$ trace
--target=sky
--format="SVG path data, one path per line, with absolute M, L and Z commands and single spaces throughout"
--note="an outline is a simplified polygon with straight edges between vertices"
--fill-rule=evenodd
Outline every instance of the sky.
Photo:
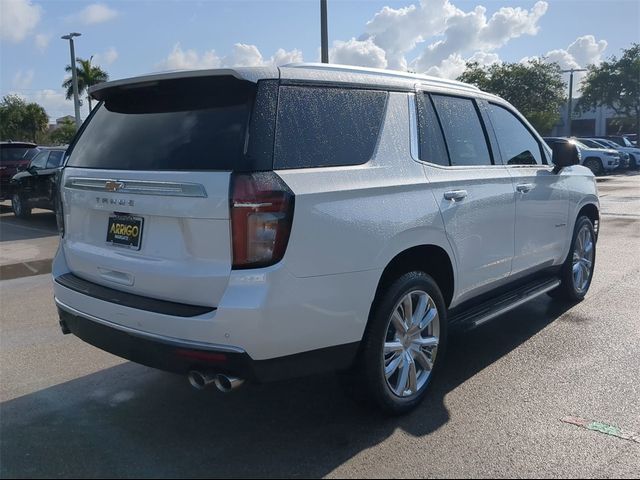
M 91 58 L 114 79 L 167 70 L 258 65 L 279 65 L 298 61 L 317 62 L 320 56 L 320 0 L 279 1 L 165 0 L 74 1 L 52 0 L 0 0 L 0 95 L 15 94 L 44 105 L 51 120 L 74 112 L 72 102 L 65 99 L 61 85 L 66 76 L 64 68 L 70 62 L 69 45 L 59 37 L 73 31 L 83 35 L 76 39 L 76 57 Z M 453 79 L 462 73 L 466 61 L 473 60 L 485 66 L 497 62 L 518 62 L 536 57 L 556 61 L 564 68 L 576 68 L 598 63 L 640 40 L 640 0 L 475 0 L 407 0 L 403 1 L 351 0 L 328 0 L 330 62 L 413 71 Z M 81 116 L 87 114 L 86 101 Z

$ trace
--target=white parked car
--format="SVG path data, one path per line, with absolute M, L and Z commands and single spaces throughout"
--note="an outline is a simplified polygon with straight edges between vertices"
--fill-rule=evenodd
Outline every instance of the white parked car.
M 545 293 L 579 302 L 586 295 L 594 272 L 599 206 L 594 175 L 581 165 L 574 145 L 562 144 L 549 148 L 531 126 L 508 102 L 463 83 L 404 73 L 304 63 L 277 68 L 244 68 L 167 73 L 104 83 L 90 90 L 99 102 L 71 147 L 60 185 L 60 226 L 62 238 L 53 266 L 54 292 L 63 331 L 131 361 L 186 375 L 198 389 L 213 383 L 226 392 L 246 381 L 262 382 L 326 371 L 346 370 L 372 401 L 388 412 L 403 413 L 417 405 L 426 393 L 433 373 L 442 366 L 448 331 L 454 326 L 475 327 Z
M 583 165 L 591 170 L 596 175 L 600 175 L 606 173 L 610 173 L 617 169 L 620 165 L 621 154 L 617 150 L 602 148 L 593 148 L 589 147 L 575 138 L 555 137 L 545 137 L 544 140 L 550 146 L 559 143 L 569 142 L 575 145 L 579 152 L 581 159 Z
M 637 169 L 640 165 L 640 148 L 634 146 L 627 138 L 621 137 L 628 141 L 625 146 L 622 145 L 613 141 L 613 140 L 602 138 L 597 138 L 591 139 L 601 143 L 603 143 L 609 147 L 625 153 L 629 155 L 629 167 L 633 169 Z

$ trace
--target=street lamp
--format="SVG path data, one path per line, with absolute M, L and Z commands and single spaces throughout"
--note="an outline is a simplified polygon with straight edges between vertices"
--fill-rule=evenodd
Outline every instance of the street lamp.
M 328 44 L 328 38 L 327 15 L 327 0 L 321 0 L 321 63 L 329 63 Z
M 74 43 L 73 38 L 81 36 L 81 34 L 76 32 L 71 33 L 63 36 L 60 39 L 69 40 L 70 44 L 71 65 L 72 69 L 72 82 L 74 101 L 75 118 L 76 126 L 77 130 L 80 126 L 81 122 L 80 113 L 79 97 L 78 90 L 78 84 L 76 68 L 76 61 L 75 56 Z
M 570 73 L 569 92 L 568 104 L 567 121 L 567 127 L 568 137 L 571 137 L 572 133 L 572 124 L 571 126 L 572 118 L 572 102 L 573 80 L 573 76 L 574 72 L 579 72 L 588 71 L 585 69 L 569 69 L 560 71 L 563 73 Z

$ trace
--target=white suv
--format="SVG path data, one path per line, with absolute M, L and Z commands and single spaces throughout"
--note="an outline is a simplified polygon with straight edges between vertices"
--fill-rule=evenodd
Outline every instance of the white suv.
M 348 370 L 355 382 L 383 409 L 395 413 L 407 412 L 423 398 L 434 372 L 442 365 L 448 330 L 454 326 L 475 327 L 545 292 L 577 301 L 586 295 L 593 273 L 599 209 L 595 180 L 570 143 L 551 149 L 509 103 L 462 83 L 403 73 L 304 63 L 277 68 L 245 68 L 169 73 L 104 83 L 90 91 L 99 102 L 71 147 L 60 181 L 59 225 L 63 236 L 53 266 L 54 289 L 62 330 L 112 353 L 143 364 L 186 375 L 200 389 L 214 382 L 222 392 L 232 390 L 246 380 L 260 382 L 333 370 Z

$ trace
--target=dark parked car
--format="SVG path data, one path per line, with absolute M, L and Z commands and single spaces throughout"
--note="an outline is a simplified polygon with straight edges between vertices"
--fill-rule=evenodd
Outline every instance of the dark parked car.
M 37 147 L 34 143 L 20 142 L 10 142 L 0 142 L 0 201 L 11 198 L 10 180 L 18 171 L 18 167 L 26 167 L 38 151 Z
M 56 185 L 58 173 L 62 168 L 66 147 L 57 148 L 40 148 L 39 152 L 30 162 L 27 168 L 19 172 L 12 178 L 11 183 L 12 194 L 11 199 L 14 214 L 21 219 L 30 216 L 32 208 L 39 208 L 55 210 L 56 192 Z

